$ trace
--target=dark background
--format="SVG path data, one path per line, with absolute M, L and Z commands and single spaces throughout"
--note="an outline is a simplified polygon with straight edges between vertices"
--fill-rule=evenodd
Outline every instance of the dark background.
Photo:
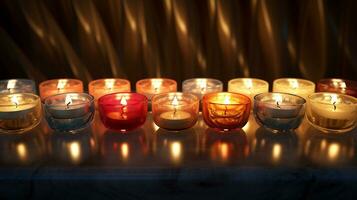
M 185 79 L 195 77 L 210 77 L 217 78 L 225 82 L 234 77 L 256 77 L 271 81 L 279 77 L 301 77 L 315 81 L 324 77 L 339 77 L 357 80 L 357 0 L 290 0 L 252 0 L 248 1 L 212 0 L 203 1 L 183 0 L 73 0 L 58 0 L 54 1 L 36 0 L 17 1 L 13 0 L 1 0 L 0 5 L 0 51 L 1 79 L 27 77 L 40 82 L 47 79 L 65 77 L 75 77 L 87 82 L 93 79 L 108 77 L 119 77 L 129 79 L 134 87 L 135 81 L 147 77 L 167 77 L 176 79 L 178 83 Z

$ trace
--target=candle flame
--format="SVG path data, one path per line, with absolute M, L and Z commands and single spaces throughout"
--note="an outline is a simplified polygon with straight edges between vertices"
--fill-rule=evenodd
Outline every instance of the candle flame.
M 127 105 L 127 101 L 125 96 L 123 96 L 120 101 L 120 104 L 126 106 Z
M 153 81 L 151 82 L 156 92 L 161 86 L 163 81 L 161 80 L 163 79 L 153 79 L 155 80 L 151 80 Z
M 9 80 L 7 84 L 7 89 L 9 90 L 15 88 L 15 87 L 17 80 Z
M 247 87 L 245 88 L 251 89 L 253 87 L 253 83 L 252 79 L 244 79 L 243 81 L 245 86 Z
M 295 79 L 290 79 L 288 80 L 290 85 L 293 89 L 297 89 L 299 86 L 299 84 L 297 80 Z
M 59 81 L 58 79 L 57 89 L 60 90 L 64 88 L 68 81 L 69 80 L 64 79 L 60 79 Z
M 283 99 L 282 100 L 282 95 L 278 94 L 274 94 L 272 98 L 274 99 L 272 100 L 275 100 L 277 107 L 280 108 L 280 104 L 282 103 Z
M 107 89 L 112 90 L 114 85 L 115 81 L 114 79 L 105 79 L 104 82 L 105 82 L 105 86 Z
M 204 92 L 206 90 L 207 86 L 207 80 L 205 79 L 199 79 L 198 78 L 197 83 L 199 86 L 201 90 L 201 92 Z
M 11 103 L 12 101 L 13 105 L 14 103 L 17 109 L 19 103 L 17 95 L 13 95 L 11 98 Z
M 69 105 L 73 103 L 72 100 L 72 99 L 71 95 L 66 95 L 65 102 L 65 103 L 67 106 L 68 109 L 69 107 Z
M 173 106 L 178 106 L 179 104 L 178 100 L 176 96 L 174 96 L 172 103 Z
M 224 103 L 225 104 L 230 104 L 230 97 L 229 96 L 225 96 Z
M 337 95 L 335 94 L 331 94 L 331 100 L 333 107 L 334 110 L 336 110 L 337 106 L 336 106 L 338 99 Z

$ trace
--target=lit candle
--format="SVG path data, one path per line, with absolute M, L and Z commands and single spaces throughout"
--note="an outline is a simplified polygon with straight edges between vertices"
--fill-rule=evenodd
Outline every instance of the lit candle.
M 309 96 L 309 103 L 310 105 L 308 109 L 307 116 L 308 119 L 312 124 L 314 126 L 320 130 L 326 132 L 345 132 L 351 130 L 356 127 L 357 111 L 357 99 L 351 96 L 341 94 L 333 93 L 316 93 Z
M 223 83 L 220 81 L 216 79 L 202 78 L 195 78 L 191 79 L 188 79 L 182 82 L 182 91 L 185 93 L 192 93 L 196 95 L 201 99 L 202 99 L 203 95 L 210 93 L 217 92 L 221 92 L 223 89 Z
M 255 94 L 256 95 L 262 93 L 268 92 L 269 90 L 269 83 L 265 81 L 260 79 L 244 78 L 236 78 L 238 79 L 233 79 L 228 82 L 228 92 L 231 92 L 240 93 L 250 97 L 251 102 L 253 102 Z
M 82 93 L 83 91 L 83 85 L 82 81 L 74 79 L 56 79 L 52 80 L 48 80 L 43 82 L 39 85 L 41 99 L 43 102 L 46 97 L 58 94 L 69 93 Z
M 278 79 L 274 80 L 273 85 L 273 92 L 288 93 L 297 95 L 302 97 L 305 99 L 307 99 L 308 95 L 314 93 L 315 89 L 315 84 L 312 82 L 307 80 L 301 79 L 285 78 L 281 78 L 283 79 Z
M 120 92 L 130 92 L 130 83 L 128 80 L 122 79 L 98 79 L 100 80 L 95 80 L 90 82 L 88 86 L 89 92 L 94 98 L 97 101 L 100 97 L 105 95 L 108 94 Z
M 116 130 L 123 132 L 135 129 L 139 127 L 145 123 L 147 115 L 148 105 L 148 99 L 143 95 L 135 93 L 113 93 L 100 97 L 98 101 L 98 106 L 101 120 L 105 126 L 109 129 Z
M 254 114 L 257 122 L 262 125 L 270 129 L 280 131 L 284 131 L 288 130 L 295 129 L 301 124 L 305 111 L 305 106 L 306 100 L 300 96 L 284 93 L 263 93 L 255 96 L 254 101 Z
M 175 80 L 169 79 L 156 78 L 153 78 L 149 79 L 145 79 L 139 80 L 136 84 L 136 91 L 137 93 L 145 95 L 150 101 L 152 97 L 152 96 L 156 94 L 171 92 L 176 92 L 177 90 L 177 84 Z
M 39 124 L 41 120 L 41 105 L 39 97 L 36 95 L 28 93 L 20 93 L 16 94 L 0 94 L 0 132 L 9 132 L 7 133 L 16 132 L 23 132 L 29 130 L 33 128 Z
M 94 98 L 90 95 L 83 93 L 64 93 L 66 94 L 61 94 L 50 96 L 45 99 L 44 105 L 46 119 L 50 127 L 56 131 L 63 132 L 76 132 L 85 128 L 90 124 L 93 119 L 94 115 Z
M 165 93 L 167 94 L 162 94 L 154 96 L 152 102 L 152 109 L 154 121 L 159 127 L 170 130 L 180 130 L 189 128 L 193 126 L 197 121 L 198 115 L 199 101 L 198 97 L 192 94 L 184 93 Z
M 35 94 L 36 92 L 36 88 L 35 83 L 33 80 L 25 79 L 10 79 L 8 80 L 1 80 L 0 83 L 0 93 L 31 93 Z
M 317 92 L 328 92 L 345 94 L 356 97 L 357 99 L 357 81 L 348 80 L 340 79 L 323 79 L 319 81 L 317 85 Z
M 221 92 L 217 93 L 206 94 L 202 100 L 203 107 L 202 111 L 204 120 L 208 126 L 222 130 L 226 131 L 227 130 L 241 128 L 247 123 L 249 116 L 251 103 L 249 97 L 236 93 Z

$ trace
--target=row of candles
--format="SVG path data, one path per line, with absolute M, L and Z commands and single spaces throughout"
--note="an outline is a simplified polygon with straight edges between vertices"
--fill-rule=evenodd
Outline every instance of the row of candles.
M 247 122 L 253 106 L 254 115 L 258 123 L 275 131 L 285 131 L 298 128 L 305 114 L 305 108 L 308 121 L 317 128 L 325 132 L 346 132 L 356 127 L 357 111 L 357 83 L 354 81 L 338 79 L 325 79 L 318 82 L 317 87 L 317 93 L 315 93 L 315 83 L 307 80 L 288 78 L 277 79 L 273 83 L 273 92 L 269 92 L 269 84 L 265 80 L 246 78 L 237 78 L 228 82 L 228 92 L 223 92 L 223 83 L 215 79 L 200 78 L 185 80 L 182 84 L 182 92 L 177 92 L 177 82 L 171 79 L 154 78 L 141 80 L 136 83 L 136 93 L 131 93 L 130 81 L 122 79 L 102 79 L 93 81 L 88 84 L 89 94 L 83 92 L 83 84 L 80 80 L 72 79 L 59 79 L 42 82 L 39 87 L 40 97 L 36 95 L 36 87 L 34 81 L 25 79 L 0 80 L 0 132 L 22 132 L 32 129 L 40 123 L 42 115 L 42 106 L 44 109 L 45 117 L 50 127 L 56 131 L 65 132 L 75 132 L 88 126 L 93 119 L 96 107 L 99 111 L 101 120 L 107 128 L 124 132 L 137 128 L 145 122 L 148 110 L 152 110 L 154 121 L 159 127 L 170 130 L 180 130 L 192 127 L 197 121 L 201 104 L 203 118 L 207 125 L 223 131 L 242 128 Z

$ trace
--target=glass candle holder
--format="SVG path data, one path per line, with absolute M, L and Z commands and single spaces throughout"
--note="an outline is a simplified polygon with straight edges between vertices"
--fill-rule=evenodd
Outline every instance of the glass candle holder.
M 317 85 L 317 92 L 325 92 L 338 93 L 345 94 L 356 97 L 357 99 L 357 81 L 348 80 L 342 79 L 323 79 L 319 81 Z
M 137 93 L 145 95 L 150 101 L 152 97 L 152 96 L 156 94 L 172 92 L 176 92 L 177 90 L 177 85 L 176 81 L 171 79 L 155 78 L 151 78 L 149 79 L 145 79 L 139 80 L 136 84 L 136 91 Z
M 222 92 L 217 93 L 213 93 L 207 94 L 203 97 L 202 102 L 202 108 L 203 118 L 206 124 L 210 127 L 225 131 L 228 131 L 232 129 L 242 128 L 247 122 L 250 114 L 250 110 L 251 102 L 248 96 L 236 93 Z
M 303 119 L 305 112 L 305 106 L 306 100 L 300 96 L 284 93 L 263 93 L 255 96 L 254 99 L 254 115 L 257 122 L 265 127 L 274 131 L 288 131 L 297 128 L 301 123 Z
M 281 78 L 283 79 L 278 79 L 274 80 L 273 85 L 273 92 L 294 94 L 302 97 L 306 100 L 308 96 L 309 95 L 315 92 L 315 83 L 312 82 L 307 80 L 302 79 L 288 78 Z
M 34 81 L 29 79 L 9 79 L 7 80 L 1 80 L 0 83 L 0 93 L 31 93 L 36 94 L 36 86 Z
M 75 79 L 52 79 L 54 80 L 49 80 L 42 82 L 39 86 L 39 90 L 41 99 L 43 102 L 46 97 L 58 94 L 69 93 L 82 93 L 83 91 L 83 85 L 82 81 Z
M 116 130 L 123 132 L 135 129 L 141 126 L 145 123 L 147 115 L 148 107 L 148 100 L 146 96 L 140 94 L 134 93 L 115 93 L 102 96 L 98 101 L 98 106 L 101 120 L 105 127 L 109 129 Z
M 97 102 L 100 97 L 105 95 L 108 94 L 122 92 L 130 92 L 130 83 L 128 80 L 122 79 L 100 79 L 92 81 L 91 81 L 88 86 L 89 94 L 91 94 L 94 98 L 96 102 Z
M 269 91 L 269 83 L 265 81 L 260 79 L 248 78 L 235 78 L 237 79 L 233 79 L 228 82 L 228 92 L 233 92 L 243 94 L 249 97 L 252 103 L 253 101 L 254 103 L 254 96 L 261 93 L 265 93 Z
M 177 93 L 167 93 L 155 95 L 152 100 L 152 108 L 153 118 L 156 125 L 162 128 L 169 130 L 180 130 L 189 128 L 196 124 L 198 118 L 199 108 L 199 101 L 198 97 L 193 94 L 185 93 L 181 93 L 175 92 Z
M 348 95 L 333 93 L 316 93 L 309 96 L 309 106 L 307 110 L 307 119 L 313 126 L 321 131 L 329 133 L 340 133 L 350 131 L 356 127 L 357 113 L 357 98 Z
M 73 133 L 81 130 L 89 126 L 93 119 L 95 110 L 94 105 L 94 97 L 85 93 L 65 93 L 63 94 L 59 94 L 47 97 L 44 101 L 45 116 L 48 123 L 49 127 L 58 132 L 71 132 Z
M 42 111 L 41 110 L 41 103 L 40 98 L 36 95 L 29 93 L 19 93 L 15 94 L 0 94 L 0 132 L 7 133 L 21 133 L 29 130 L 35 127 L 40 123 Z
M 220 80 L 207 78 L 194 78 L 192 79 L 188 79 L 182 82 L 182 89 L 183 93 L 192 93 L 198 96 L 200 100 L 201 100 L 204 95 L 207 94 L 215 92 L 219 92 L 223 91 L 223 84 Z

